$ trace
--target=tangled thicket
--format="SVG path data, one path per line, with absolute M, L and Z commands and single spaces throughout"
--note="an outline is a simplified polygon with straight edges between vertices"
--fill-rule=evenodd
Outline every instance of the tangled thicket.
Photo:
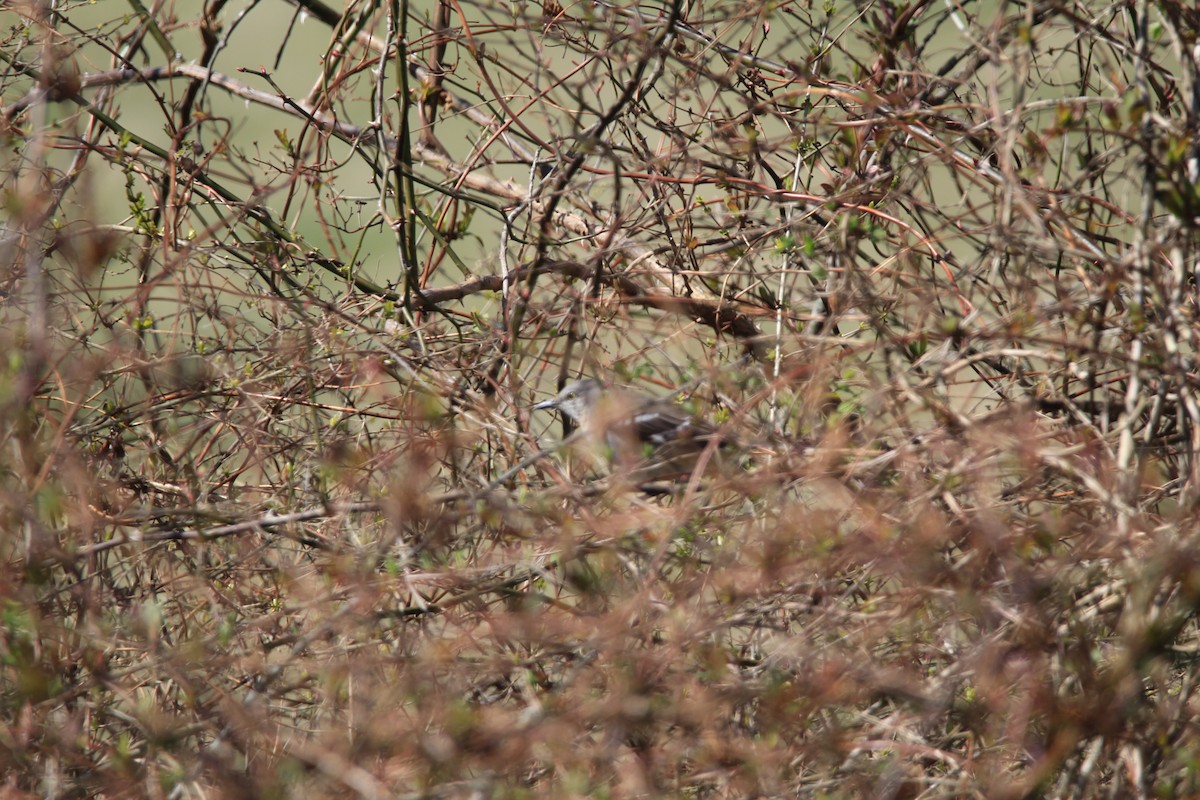
M 1200 175 L 1200 14 L 1190 2 L 969 2 L 515 2 L 271 0 L 101 3 L 11 2 L 0 50 L 3 217 L 0 241 L 0 786 L 6 796 L 313 797 L 1094 797 L 1181 796 L 1200 792 L 1196 613 L 1200 603 L 1200 374 L 1195 363 Z M 736 465 L 649 494 L 559 441 L 566 431 L 531 405 L 581 373 L 676 399 L 717 423 L 743 449 Z

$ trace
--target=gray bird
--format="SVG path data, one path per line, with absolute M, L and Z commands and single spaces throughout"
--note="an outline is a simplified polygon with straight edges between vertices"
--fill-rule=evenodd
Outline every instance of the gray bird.
M 578 426 L 586 437 L 607 447 L 614 462 L 622 469 L 633 469 L 635 478 L 659 478 L 669 475 L 683 476 L 690 474 L 701 454 L 719 433 L 714 427 L 693 417 L 684 409 L 669 401 L 623 390 L 607 390 L 595 379 L 582 379 L 566 385 L 555 398 L 533 405 L 534 410 L 557 409 Z M 716 446 L 727 444 L 723 437 Z

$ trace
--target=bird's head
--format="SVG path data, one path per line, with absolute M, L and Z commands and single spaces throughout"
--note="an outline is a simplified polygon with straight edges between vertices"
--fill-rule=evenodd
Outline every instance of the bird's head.
M 570 383 L 563 387 L 556 397 L 533 406 L 533 410 L 546 409 L 558 409 L 565 415 L 577 423 L 582 423 L 595 408 L 599 400 L 602 389 L 601 385 L 594 379 L 582 379 Z

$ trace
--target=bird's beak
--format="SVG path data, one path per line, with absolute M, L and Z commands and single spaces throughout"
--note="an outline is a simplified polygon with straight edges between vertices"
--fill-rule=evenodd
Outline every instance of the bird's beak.
M 557 399 L 551 399 L 535 404 L 530 410 L 541 410 L 557 408 L 558 404 Z

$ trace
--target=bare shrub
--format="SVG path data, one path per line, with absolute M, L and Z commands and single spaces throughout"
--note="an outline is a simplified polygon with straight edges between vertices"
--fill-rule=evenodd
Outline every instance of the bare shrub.
M 1190 4 L 685 3 L 653 4 L 281 2 L 79 4 L 12 2 L 3 33 L 0 426 L 0 767 L 6 796 L 725 797 L 1178 797 L 1197 793 L 1196 691 L 1200 407 L 1195 362 L 1199 19 Z M 639 485 L 531 406 L 581 374 L 679 401 L 718 427 L 737 455 L 676 482 Z

